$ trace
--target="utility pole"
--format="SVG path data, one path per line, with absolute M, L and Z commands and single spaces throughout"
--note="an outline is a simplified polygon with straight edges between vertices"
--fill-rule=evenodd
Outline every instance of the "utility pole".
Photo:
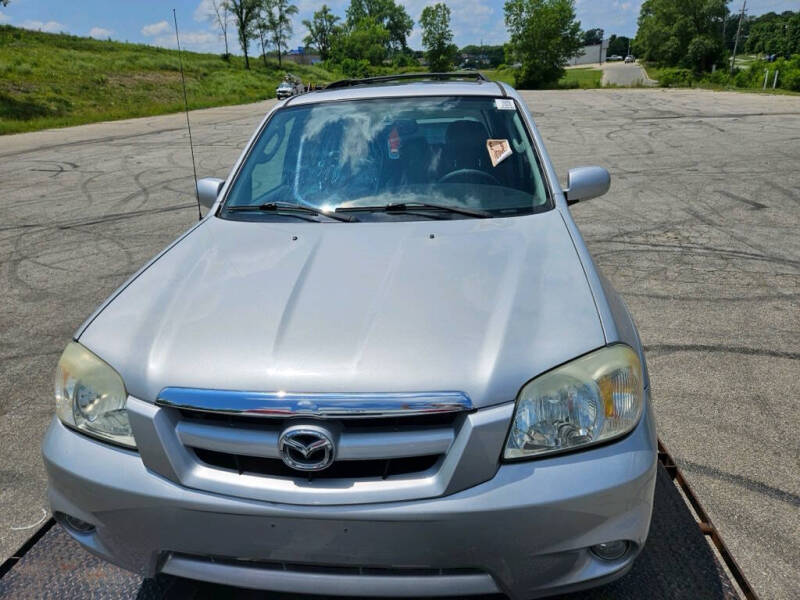
M 727 4 L 724 3 L 722 8 L 723 12 L 722 35 L 722 40 L 723 50 L 727 52 L 726 31 L 727 19 L 728 13 Z
M 743 3 L 740 15 L 735 41 L 732 59 L 731 61 L 730 74 L 733 75 L 734 70 L 735 66 L 736 54 L 743 20 L 746 8 L 746 0 L 744 0 Z

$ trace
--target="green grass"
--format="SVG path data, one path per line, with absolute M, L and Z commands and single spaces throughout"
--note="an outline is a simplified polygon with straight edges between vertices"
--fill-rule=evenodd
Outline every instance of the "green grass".
M 585 68 L 576 68 L 566 69 L 565 74 L 553 89 L 589 89 L 601 87 L 602 70 L 587 67 Z M 514 68 L 504 68 L 506 69 L 484 70 L 481 72 L 490 79 L 506 82 L 511 85 L 515 85 Z
M 515 86 L 514 71 L 511 67 L 504 69 L 493 69 L 481 70 L 482 74 L 491 80 L 504 82 L 512 86 Z
M 736 56 L 736 64 L 737 68 L 749 68 L 752 64 L 758 60 L 758 55 L 752 54 L 749 55 L 741 54 Z
M 574 68 L 566 70 L 566 74 L 559 82 L 559 87 L 589 89 L 601 87 L 601 82 L 603 73 L 601 69 L 587 68 Z
M 656 64 L 648 62 L 640 61 L 640 65 L 645 71 L 648 77 L 653 80 L 659 81 L 664 69 L 657 66 Z
M 183 110 L 183 104 L 177 51 L 142 45 L 98 40 L 67 35 L 42 33 L 0 25 L 0 134 L 5 134 L 108 120 L 163 114 Z M 251 71 L 243 69 L 243 58 L 233 56 L 227 61 L 218 55 L 185 52 L 183 56 L 189 102 L 191 109 L 252 102 L 274 97 L 275 88 L 287 70 L 301 77 L 304 82 L 327 82 L 340 77 L 321 68 L 285 63 L 281 70 L 273 59 L 265 66 L 260 57 L 251 59 Z

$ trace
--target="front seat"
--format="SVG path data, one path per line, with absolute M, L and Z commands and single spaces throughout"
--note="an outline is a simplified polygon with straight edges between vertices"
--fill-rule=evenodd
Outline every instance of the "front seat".
M 443 176 L 451 172 L 463 169 L 475 169 L 488 172 L 491 162 L 486 146 L 489 135 L 483 123 L 469 120 L 459 120 L 449 124 L 446 131 L 441 174 Z

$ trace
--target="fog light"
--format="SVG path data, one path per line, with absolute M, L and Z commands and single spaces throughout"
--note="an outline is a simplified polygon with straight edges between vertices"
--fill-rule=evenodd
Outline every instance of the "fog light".
M 77 533 L 85 534 L 94 531 L 95 526 L 76 517 L 61 512 L 59 515 L 65 526 Z
M 629 543 L 624 540 L 618 540 L 610 542 L 599 544 L 592 546 L 591 550 L 595 555 L 604 560 L 612 561 L 620 558 L 628 551 Z

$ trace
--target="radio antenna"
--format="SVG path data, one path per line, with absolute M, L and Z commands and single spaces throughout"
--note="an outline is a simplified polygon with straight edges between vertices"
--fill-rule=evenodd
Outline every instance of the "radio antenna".
M 192 162 L 194 181 L 195 194 L 198 208 L 198 220 L 202 220 L 201 206 L 197 184 L 197 173 L 194 152 L 189 114 L 189 110 L 184 71 L 182 59 L 182 52 L 179 37 L 178 24 L 177 22 L 176 11 L 173 7 L 173 15 L 179 58 L 180 72 L 181 76 L 186 118 Z

